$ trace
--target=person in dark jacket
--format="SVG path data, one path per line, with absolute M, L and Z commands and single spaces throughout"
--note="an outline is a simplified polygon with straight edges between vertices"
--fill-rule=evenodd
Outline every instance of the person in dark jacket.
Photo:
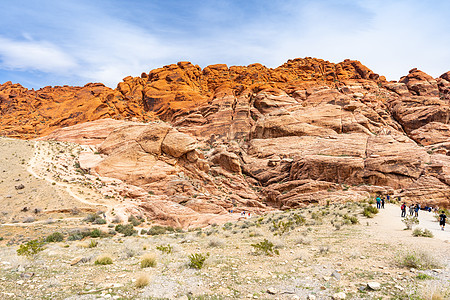
M 439 221 L 441 228 L 441 230 L 444 230 L 446 221 L 446 217 L 447 217 L 444 211 L 441 211 L 441 214 L 439 216 Z

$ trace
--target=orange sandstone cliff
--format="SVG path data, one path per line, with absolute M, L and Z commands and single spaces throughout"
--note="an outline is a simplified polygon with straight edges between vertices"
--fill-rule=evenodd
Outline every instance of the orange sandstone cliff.
M 258 64 L 243 66 L 212 65 L 203 69 L 188 62 L 182 62 L 153 70 L 138 77 L 127 77 L 113 90 L 100 84 L 88 84 L 83 87 L 48 87 L 35 91 L 9 82 L 0 86 L 0 134 L 27 139 L 37 137 L 94 145 L 103 158 L 85 168 L 94 175 L 119 179 L 125 184 L 118 193 L 139 200 L 139 208 L 144 214 L 163 223 L 181 226 L 211 222 L 211 214 L 225 214 L 229 209 L 259 212 L 275 208 L 284 209 L 331 201 L 360 201 L 376 193 L 390 193 L 406 201 L 450 207 L 450 71 L 435 79 L 415 68 L 397 82 L 389 82 L 357 61 L 346 60 L 337 64 L 313 58 L 291 60 L 274 70 Z

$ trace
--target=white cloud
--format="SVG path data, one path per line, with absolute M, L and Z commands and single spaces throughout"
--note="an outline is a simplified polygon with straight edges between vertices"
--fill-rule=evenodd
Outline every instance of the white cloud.
M 48 72 L 63 73 L 77 66 L 75 59 L 53 44 L 46 41 L 16 41 L 1 37 L 0 38 L 0 56 L 1 60 L 0 64 L 2 68 L 17 70 L 38 70 L 44 72 Z
M 14 70 L 36 70 L 49 73 L 82 85 L 88 81 L 102 82 L 113 88 L 124 77 L 130 75 L 135 76 L 161 66 L 183 60 L 189 60 L 204 67 L 209 64 L 220 63 L 244 65 L 258 62 L 270 67 L 277 67 L 291 58 L 311 56 L 337 63 L 347 58 L 359 60 L 374 71 L 391 79 L 398 79 L 412 68 L 417 67 L 435 77 L 447 71 L 450 58 L 449 22 L 446 13 L 450 5 L 443 1 L 433 6 L 412 0 L 394 0 L 390 1 L 366 0 L 321 1 L 315 0 L 269 2 L 260 0 L 257 7 L 250 3 L 230 5 L 201 5 L 200 1 L 190 7 L 189 19 L 180 12 L 157 18 L 155 11 L 145 11 L 143 15 L 135 16 L 132 9 L 129 14 L 110 10 L 101 6 L 102 2 L 81 1 L 73 2 L 59 2 L 56 9 L 38 13 L 33 9 L 28 11 L 27 21 L 40 23 L 35 31 L 23 29 L 19 41 L 0 36 L 0 68 Z M 173 22 L 178 13 L 180 18 Z

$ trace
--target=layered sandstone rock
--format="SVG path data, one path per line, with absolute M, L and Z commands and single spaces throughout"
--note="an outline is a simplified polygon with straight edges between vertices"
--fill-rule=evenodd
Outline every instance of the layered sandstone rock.
M 119 119 L 147 120 L 147 123 L 106 120 L 55 131 L 49 138 L 74 141 L 98 146 L 98 151 L 105 156 L 90 169 L 101 176 L 117 178 L 136 189 L 135 198 L 142 200 L 141 208 L 154 218 L 186 226 L 211 220 L 207 214 L 225 215 L 229 209 L 240 210 L 265 211 L 273 207 L 282 209 L 332 201 L 359 201 L 377 193 L 387 193 L 400 196 L 406 201 L 448 206 L 449 178 L 448 158 L 450 153 L 449 126 L 450 74 L 446 73 L 436 79 L 414 68 L 398 82 L 388 82 L 358 62 L 347 60 L 336 65 L 316 58 L 294 59 L 273 70 L 256 63 L 245 67 L 214 65 L 203 69 L 188 62 L 182 62 L 144 73 L 139 78 L 127 77 L 114 91 L 100 86 L 92 107 L 105 100 L 104 114 L 85 113 L 86 118 L 104 118 L 108 116 Z M 20 96 L 30 92 L 7 83 L 0 95 L 5 95 L 15 89 Z M 170 210 L 171 204 L 193 218 L 182 218 Z M 2 98 L 13 116 L 15 112 L 13 103 Z M 117 102 L 125 106 L 126 114 L 119 111 Z M 153 114 L 161 120 L 148 122 Z M 152 209 L 152 201 L 159 201 Z M 78 89 L 94 89 L 89 86 Z
M 125 99 L 120 92 L 111 89 L 100 83 L 91 83 L 81 87 L 60 86 L 52 87 L 45 87 L 36 91 L 27 89 L 18 84 L 7 82 L 0 86 L 0 134 L 13 137 L 26 138 L 33 138 L 48 134 L 56 129 L 81 123 L 105 118 L 134 119 L 141 121 L 154 120 L 153 112 L 147 112 L 142 109 L 141 100 Z

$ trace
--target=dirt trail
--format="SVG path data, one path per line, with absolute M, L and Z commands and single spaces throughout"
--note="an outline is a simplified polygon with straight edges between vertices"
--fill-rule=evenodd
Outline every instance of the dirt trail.
M 33 170 L 38 167 L 38 156 L 40 160 L 45 159 L 43 160 L 50 159 L 50 154 L 43 157 L 38 152 L 35 148 L 33 155 L 29 161 L 28 166 L 26 170 L 36 178 L 47 181 L 53 185 L 58 186 L 66 190 L 69 195 L 80 202 L 87 205 L 94 206 L 98 206 L 102 207 L 106 209 L 106 218 L 109 222 L 114 218 L 113 214 L 110 212 L 115 211 L 115 216 L 117 216 L 124 220 L 127 216 L 126 211 L 126 205 L 118 203 L 114 201 L 106 199 L 101 199 L 101 203 L 97 201 L 90 201 L 85 198 L 80 196 L 76 194 L 74 190 L 79 191 L 80 187 L 71 185 L 63 182 L 56 181 L 46 176 L 42 176 L 38 174 Z M 46 145 L 45 142 L 40 142 L 41 145 Z
M 384 209 L 380 209 L 380 211 L 374 219 L 368 221 L 371 226 L 369 228 L 374 236 L 389 238 L 401 239 L 407 236 L 411 236 L 411 231 L 405 230 L 405 224 L 402 222 L 400 206 L 392 204 L 386 204 Z M 419 211 L 419 224 L 413 227 L 425 228 L 430 230 L 434 234 L 434 238 L 439 239 L 446 242 L 450 242 L 450 227 L 443 231 L 440 228 L 434 217 L 434 213 L 431 212 Z

